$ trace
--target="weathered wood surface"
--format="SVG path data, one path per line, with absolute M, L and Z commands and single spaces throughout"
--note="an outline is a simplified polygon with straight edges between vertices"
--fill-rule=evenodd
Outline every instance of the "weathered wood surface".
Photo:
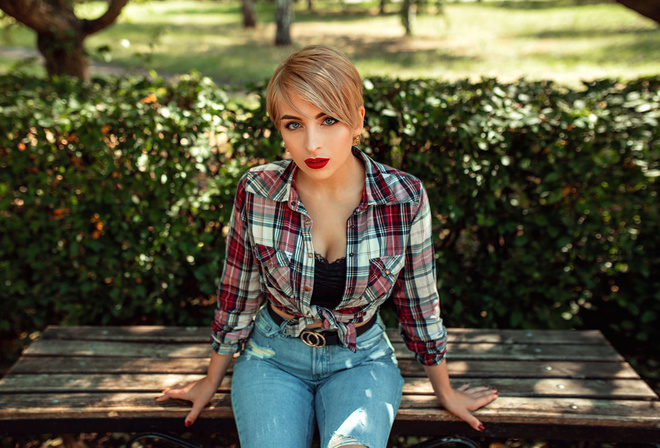
M 205 373 L 210 352 L 208 328 L 149 327 L 51 327 L 24 351 L 23 356 L 0 382 L 0 433 L 25 432 L 50 432 L 54 426 L 64 432 L 99 432 L 141 422 L 153 430 L 184 431 L 182 420 L 189 410 L 189 404 L 177 401 L 158 403 L 153 400 L 162 388 L 180 385 L 199 378 Z M 572 439 L 651 442 L 660 440 L 660 399 L 597 331 L 535 331 L 450 329 L 448 365 L 453 383 L 487 384 L 498 388 L 501 397 L 477 413 L 492 435 L 515 437 L 520 432 L 550 439 L 561 438 L 563 427 Z M 396 331 L 389 331 L 405 379 L 404 394 L 397 420 L 397 428 L 411 427 L 419 435 L 444 435 L 448 431 L 474 437 L 476 433 L 439 408 L 422 368 L 406 349 Z M 215 398 L 203 414 L 203 422 L 232 422 L 232 415 L 228 396 L 231 384 L 231 368 Z M 214 426 L 201 424 L 196 427 L 213 430 Z

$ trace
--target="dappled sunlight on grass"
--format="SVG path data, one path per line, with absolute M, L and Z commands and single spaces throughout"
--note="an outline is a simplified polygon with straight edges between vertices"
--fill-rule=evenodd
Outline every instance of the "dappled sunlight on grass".
M 88 39 L 87 48 L 92 55 L 106 45 L 110 50 L 112 64 L 151 69 L 164 74 L 187 73 L 195 69 L 221 83 L 239 84 L 267 79 L 278 62 L 296 48 L 315 43 L 329 44 L 347 52 L 364 76 L 432 77 L 451 80 L 496 77 L 506 82 L 523 77 L 530 79 L 551 79 L 574 86 L 585 80 L 607 77 L 629 78 L 660 73 L 660 28 L 653 22 L 619 5 L 603 3 L 584 5 L 571 5 L 564 2 L 537 2 L 531 7 L 525 1 L 512 4 L 499 2 L 473 3 L 448 3 L 438 12 L 433 6 L 416 17 L 413 37 L 405 37 L 397 10 L 399 4 L 388 4 L 385 15 L 379 15 L 377 2 L 349 3 L 317 1 L 313 12 L 308 12 L 306 2 L 297 2 L 292 34 L 295 45 L 291 48 L 274 48 L 273 41 L 275 32 L 273 4 L 257 2 L 258 27 L 247 30 L 243 28 L 239 2 L 166 1 L 128 4 L 117 24 Z M 28 31 L 14 29 L 10 45 L 34 48 L 34 36 Z M 79 6 L 86 17 L 96 17 L 103 9 L 101 3 L 93 2 Z M 0 72 L 6 72 L 12 61 L 0 59 Z

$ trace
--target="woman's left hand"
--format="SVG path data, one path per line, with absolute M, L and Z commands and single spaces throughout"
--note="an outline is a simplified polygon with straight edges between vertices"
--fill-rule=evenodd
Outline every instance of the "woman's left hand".
M 442 394 L 438 396 L 439 401 L 446 410 L 465 421 L 476 430 L 481 431 L 485 430 L 484 424 L 471 413 L 495 400 L 498 396 L 498 392 L 496 388 L 492 388 L 488 386 L 483 386 L 471 388 L 467 383 L 457 389 L 453 389 L 444 390 Z
M 440 364 L 432 366 L 425 366 L 425 370 L 435 392 L 437 398 L 445 409 L 459 418 L 465 421 L 477 431 L 484 431 L 485 427 L 481 421 L 471 413 L 495 400 L 498 396 L 498 389 L 485 386 L 471 388 L 467 383 L 457 389 L 451 388 L 446 362 L 441 362 Z

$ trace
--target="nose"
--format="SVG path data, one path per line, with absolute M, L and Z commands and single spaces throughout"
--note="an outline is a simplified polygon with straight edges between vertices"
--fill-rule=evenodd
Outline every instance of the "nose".
M 305 149 L 308 151 L 315 152 L 319 150 L 322 146 L 321 141 L 321 137 L 319 131 L 314 129 L 315 128 L 311 127 L 307 129 L 305 143 Z

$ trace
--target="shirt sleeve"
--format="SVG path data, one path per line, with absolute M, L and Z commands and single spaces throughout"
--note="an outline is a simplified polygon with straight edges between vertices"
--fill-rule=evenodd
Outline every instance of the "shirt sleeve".
M 238 185 L 228 230 L 224 268 L 217 294 L 217 307 L 212 327 L 211 347 L 217 354 L 233 354 L 240 351 L 243 342 L 247 339 L 251 332 L 254 324 L 254 318 L 263 300 L 260 289 L 259 272 L 253 256 L 246 216 L 249 212 L 248 199 L 245 189 L 246 176 L 244 176 Z
M 437 365 L 443 361 L 446 353 L 447 333 L 441 317 L 432 238 L 432 222 L 428 198 L 425 189 L 421 186 L 419 206 L 411 227 L 409 243 L 406 252 L 405 264 L 394 286 L 392 295 L 397 311 L 402 337 L 406 345 L 415 355 L 418 361 L 425 365 Z

